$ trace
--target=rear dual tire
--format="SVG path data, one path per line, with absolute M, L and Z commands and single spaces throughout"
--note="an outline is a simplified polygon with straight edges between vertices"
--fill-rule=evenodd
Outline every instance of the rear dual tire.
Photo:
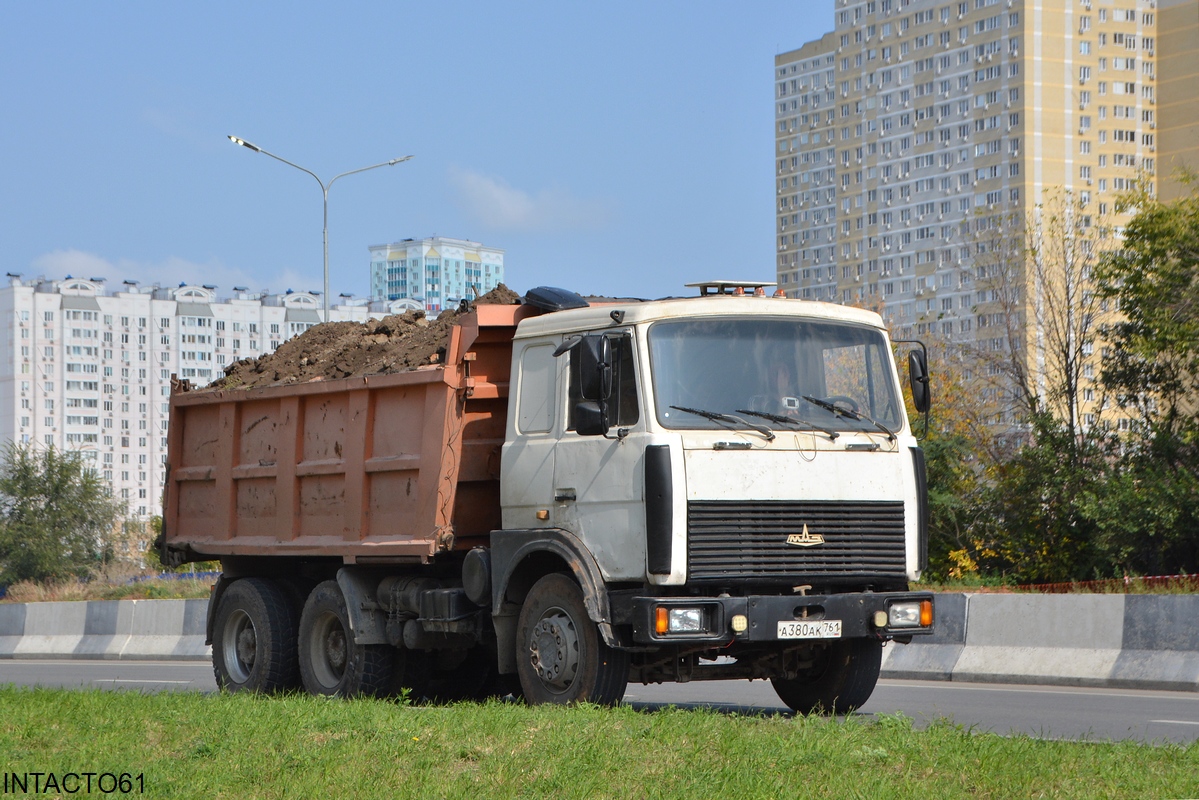
M 363 645 L 354 643 L 345 599 L 337 582 L 330 580 L 319 584 L 308 596 L 300 619 L 298 635 L 298 651 L 299 673 L 305 690 L 314 695 L 349 697 L 360 696 L 384 696 L 392 692 L 395 663 L 394 649 L 387 645 Z
M 214 673 L 218 687 L 223 691 L 269 693 L 295 688 L 299 683 L 296 659 L 297 615 L 284 588 L 277 582 L 262 578 L 243 578 L 230 584 L 222 595 L 214 622 L 212 652 Z

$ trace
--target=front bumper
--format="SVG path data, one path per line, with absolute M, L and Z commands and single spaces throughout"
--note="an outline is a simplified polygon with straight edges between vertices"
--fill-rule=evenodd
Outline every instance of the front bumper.
M 840 635 L 832 638 L 899 637 L 931 634 L 934 629 L 934 614 L 927 625 L 909 626 L 878 625 L 878 614 L 888 615 L 889 607 L 897 603 L 933 602 L 933 594 L 926 592 L 889 592 L 799 596 L 757 595 L 741 597 L 633 597 L 633 639 L 638 644 L 707 644 L 722 646 L 735 642 L 784 642 L 790 644 L 821 640 L 817 638 L 779 638 L 779 623 L 804 621 L 817 622 L 825 620 L 840 622 Z M 660 609 L 702 609 L 703 630 L 695 632 L 661 632 L 657 623 Z

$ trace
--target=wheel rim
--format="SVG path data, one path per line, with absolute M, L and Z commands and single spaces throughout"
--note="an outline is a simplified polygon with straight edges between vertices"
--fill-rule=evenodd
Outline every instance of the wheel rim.
M 343 680 L 348 659 L 348 643 L 346 633 L 340 619 L 331 612 L 325 612 L 315 622 L 309 644 L 309 654 L 314 676 L 322 688 L 331 691 L 335 690 Z
M 230 616 L 224 630 L 223 645 L 223 659 L 226 672 L 235 683 L 244 683 L 248 681 L 256 660 L 257 650 L 256 631 L 252 620 L 244 610 L 237 609 Z
M 578 673 L 581 660 L 580 656 L 578 631 L 574 621 L 568 613 L 561 608 L 555 607 L 546 610 L 533 629 L 530 647 L 530 660 L 536 673 L 546 688 L 553 692 L 560 694 L 568 690 Z

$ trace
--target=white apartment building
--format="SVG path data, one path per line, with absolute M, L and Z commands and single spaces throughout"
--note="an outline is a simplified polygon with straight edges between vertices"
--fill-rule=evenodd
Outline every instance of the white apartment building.
M 224 367 L 240 359 L 258 357 L 319 322 L 321 298 L 308 292 L 272 294 L 235 287 L 231 297 L 219 297 L 214 286 L 142 287 L 128 280 L 113 292 L 102 279 L 24 280 L 12 275 L 0 292 L 0 441 L 34 442 L 80 452 L 111 485 L 115 496 L 127 503 L 129 514 L 142 517 L 161 513 L 171 375 L 203 385 L 223 375 Z M 330 310 L 333 321 L 362 320 L 403 311 L 402 303 L 369 303 L 345 299 Z

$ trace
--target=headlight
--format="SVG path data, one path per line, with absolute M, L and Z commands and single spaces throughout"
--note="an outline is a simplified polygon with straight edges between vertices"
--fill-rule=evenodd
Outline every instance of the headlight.
M 706 632 L 706 628 L 703 609 L 699 608 L 673 608 L 669 610 L 668 629 L 670 633 L 699 633 Z
M 892 603 L 888 608 L 888 626 L 894 628 L 930 627 L 932 623 L 932 603 L 928 599 L 919 601 L 906 601 Z
M 703 607 L 676 607 L 658 606 L 655 611 L 655 630 L 658 635 L 677 634 L 702 634 L 708 632 L 707 615 Z

